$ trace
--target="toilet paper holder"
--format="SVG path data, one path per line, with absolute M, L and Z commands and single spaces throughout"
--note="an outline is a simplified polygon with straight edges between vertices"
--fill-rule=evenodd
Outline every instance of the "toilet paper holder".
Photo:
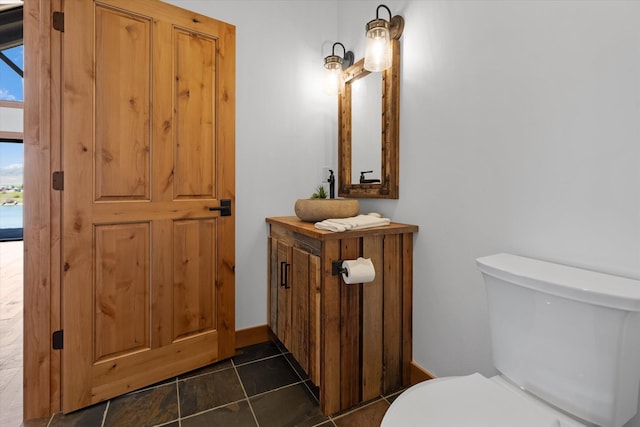
M 344 283 L 348 285 L 369 283 L 375 280 L 375 268 L 371 260 L 360 257 L 356 260 L 337 260 L 331 262 L 332 268 L 332 275 L 341 275 Z
M 332 261 L 332 275 L 334 276 L 343 274 L 347 274 L 348 275 L 347 269 L 342 267 L 343 261 L 344 260 L 335 260 L 337 261 Z

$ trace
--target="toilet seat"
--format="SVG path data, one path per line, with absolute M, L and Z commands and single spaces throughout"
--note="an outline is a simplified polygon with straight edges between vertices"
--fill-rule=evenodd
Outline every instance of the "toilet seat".
M 420 383 L 408 389 L 395 400 L 385 415 L 380 427 L 416 427 L 420 426 L 441 427 L 572 427 L 585 426 L 548 406 L 498 377 L 489 379 L 477 373 L 468 376 L 443 378 Z

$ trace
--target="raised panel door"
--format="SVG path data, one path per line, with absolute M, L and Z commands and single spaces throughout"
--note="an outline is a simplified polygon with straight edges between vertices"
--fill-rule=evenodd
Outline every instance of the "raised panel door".
M 69 412 L 227 357 L 234 354 L 234 267 L 235 261 L 234 218 L 209 209 L 220 205 L 221 199 L 234 199 L 235 27 L 155 0 L 76 0 L 65 2 L 65 28 L 63 44 L 63 162 L 65 177 L 63 196 L 63 295 L 62 312 L 64 335 L 62 390 L 63 411 Z

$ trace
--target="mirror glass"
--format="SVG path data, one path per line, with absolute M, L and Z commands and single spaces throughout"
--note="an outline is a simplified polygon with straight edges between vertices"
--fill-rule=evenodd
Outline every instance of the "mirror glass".
M 364 69 L 364 58 L 354 64 L 343 72 L 345 84 L 339 98 L 339 108 L 338 125 L 339 129 L 338 148 L 339 163 L 338 168 L 338 195 L 342 197 L 365 198 L 382 198 L 395 199 L 399 198 L 399 186 L 398 182 L 399 170 L 399 82 L 400 62 L 399 41 L 394 39 L 391 43 L 392 49 L 392 66 L 380 73 L 371 73 Z
M 381 73 L 372 73 L 351 82 L 352 108 L 352 130 L 351 134 L 352 154 L 352 174 L 351 183 L 380 182 L 381 176 L 381 155 L 382 79 Z

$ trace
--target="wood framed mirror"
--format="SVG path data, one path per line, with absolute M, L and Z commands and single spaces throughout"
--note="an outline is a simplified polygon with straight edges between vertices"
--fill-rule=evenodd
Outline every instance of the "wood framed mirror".
M 399 84 L 400 62 L 400 45 L 398 40 L 392 39 L 392 66 L 380 73 L 371 73 L 364 69 L 364 58 L 344 71 L 344 88 L 339 97 L 338 140 L 338 196 L 350 198 L 378 198 L 399 199 L 399 107 L 400 103 Z

